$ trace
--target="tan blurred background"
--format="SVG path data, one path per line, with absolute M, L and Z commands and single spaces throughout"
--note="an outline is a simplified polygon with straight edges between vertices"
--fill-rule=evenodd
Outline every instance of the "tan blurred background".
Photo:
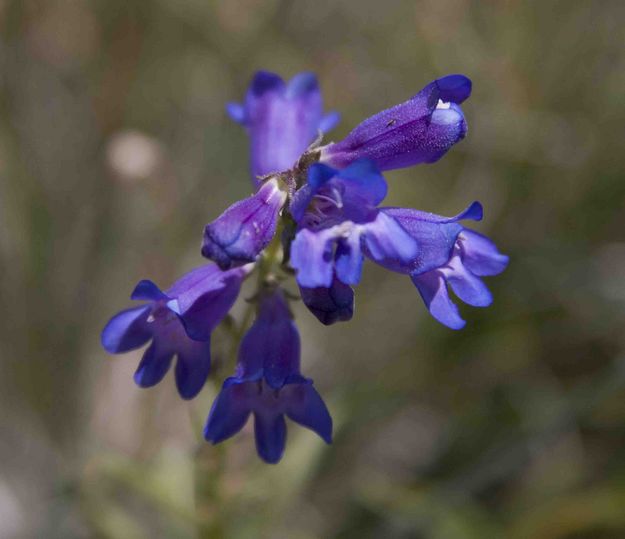
M 229 538 L 618 539 L 625 537 L 625 152 L 622 147 L 625 131 L 625 2 L 619 1 L 320 0 L 313 2 L 268 0 L 0 0 L 0 538 L 80 538 L 225 537 Z M 465 106 L 469 136 L 439 163 L 387 174 L 390 203 L 453 215 L 477 198 L 485 205 L 485 220 L 477 226 L 512 257 L 508 271 L 488 281 L 496 298 L 491 309 L 463 309 L 469 324 L 461 333 L 445 329 L 430 318 L 408 279 L 369 264 L 357 293 L 357 312 L 352 323 L 325 328 L 299 306 L 297 320 L 303 336 L 303 371 L 314 378 L 335 419 L 335 443 L 329 448 L 310 432 L 290 424 L 286 458 L 276 467 L 259 462 L 249 430 L 216 449 L 201 441 L 201 428 L 217 386 L 212 382 L 191 404 L 178 399 L 171 375 L 153 390 L 139 390 L 131 381 L 140 353 L 111 358 L 99 347 L 99 332 L 110 315 L 127 305 L 134 282 L 149 277 L 164 286 L 198 263 L 202 226 L 232 202 L 250 193 L 246 135 L 224 115 L 225 102 L 242 98 L 252 73 L 261 67 L 289 77 L 303 69 L 318 72 L 327 108 L 341 111 L 344 119 L 329 138 L 339 139 L 365 117 L 412 95 L 433 78 L 460 71 L 474 79 L 474 94 Z M 230 373 L 219 364 L 230 352 L 226 336 L 217 331 L 214 341 L 217 383 Z

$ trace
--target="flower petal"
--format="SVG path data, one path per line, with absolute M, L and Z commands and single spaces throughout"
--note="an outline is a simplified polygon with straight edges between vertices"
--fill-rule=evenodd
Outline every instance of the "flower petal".
M 210 340 L 203 342 L 188 340 L 178 351 L 178 359 L 176 364 L 175 373 L 176 384 L 180 395 L 183 399 L 191 399 L 197 395 L 203 387 L 209 375 L 211 363 L 210 344 Z
M 168 295 L 174 298 L 167 302 L 167 306 L 174 312 L 179 315 L 187 334 L 193 339 L 201 341 L 207 340 L 214 329 L 226 315 L 238 297 L 243 279 L 252 270 L 251 266 L 243 266 L 222 272 L 215 264 L 209 264 L 191 271 L 173 285 L 168 291 Z
M 249 92 L 256 97 L 259 97 L 268 92 L 280 92 L 285 88 L 284 81 L 277 74 L 262 70 L 255 73 L 250 86 Z
M 346 285 L 355 285 L 359 283 L 361 279 L 363 262 L 364 260 L 361 248 L 361 235 L 359 229 L 353 229 L 347 236 L 339 239 L 336 250 L 334 266 L 337 278 Z
M 410 223 L 420 221 L 442 224 L 456 223 L 457 221 L 469 219 L 477 221 L 481 221 L 483 217 L 483 208 L 480 202 L 474 201 L 460 213 L 452 217 L 447 217 L 431 213 L 408 208 L 388 207 L 379 209 L 396 218 L 410 233 Z
M 301 229 L 297 233 L 295 238 L 291 245 L 290 262 L 292 266 L 297 272 L 296 278 L 300 286 L 311 288 L 322 286 L 327 287 L 331 285 L 333 274 L 332 251 L 336 232 L 332 229 L 325 229 L 314 232 L 308 229 Z
M 451 102 L 460 104 L 470 96 L 472 88 L 472 81 L 467 77 L 460 74 L 453 74 L 437 79 L 435 82 L 440 94 L 439 100 L 440 99 L 445 102 Z
M 233 121 L 242 125 L 246 124 L 246 114 L 244 106 L 241 104 L 232 102 L 226 105 L 226 111 L 227 113 Z
M 287 376 L 295 371 L 299 371 L 300 353 L 300 338 L 296 327 L 292 320 L 283 320 L 269 327 L 265 335 L 266 340 L 270 342 L 269 354 L 264 359 L 264 376 L 267 384 L 273 388 L 278 388 L 282 387 Z
M 300 338 L 282 291 L 278 289 L 273 293 L 261 298 L 257 318 L 244 337 L 240 345 L 237 376 L 248 378 L 262 372 L 265 380 L 270 387 L 276 389 L 283 386 L 287 377 L 293 373 L 299 372 L 300 352 Z
M 152 327 L 146 322 L 151 310 L 151 305 L 145 305 L 133 308 L 122 311 L 109 320 L 101 334 L 101 341 L 102 345 L 106 351 L 113 354 L 126 352 L 143 346 L 152 336 Z
M 151 280 L 141 280 L 136 286 L 131 295 L 131 299 L 133 300 L 156 301 L 169 299 L 167 295 L 161 291 L 159 287 Z
M 474 275 L 481 276 L 487 276 L 496 275 L 502 272 L 507 266 L 509 261 L 509 257 L 500 253 L 494 243 L 488 238 L 474 231 L 465 228 L 460 235 L 460 243 L 463 263 Z
M 204 429 L 204 436 L 207 441 L 216 444 L 232 436 L 241 430 L 247 421 L 251 412 L 249 404 L 248 394 L 250 383 L 238 383 L 235 378 L 230 378 L 225 381 L 222 389 L 215 400 L 211 408 L 207 422 Z
M 145 352 L 141 361 L 134 375 L 134 380 L 137 385 L 144 388 L 151 387 L 159 383 L 163 378 L 169 369 L 173 357 L 173 353 L 169 348 L 160 346 L 155 339 Z
M 286 442 L 286 423 L 283 414 L 258 413 L 254 413 L 254 419 L 256 446 L 258 454 L 262 459 L 268 463 L 273 464 L 279 462 L 283 455 Z
M 281 391 L 286 393 L 287 404 L 286 413 L 289 418 L 303 426 L 308 428 L 315 432 L 329 445 L 332 441 L 332 419 L 324 402 L 312 384 L 290 384 Z
M 373 222 L 361 226 L 364 231 L 363 236 L 367 255 L 378 263 L 383 263 L 388 260 L 398 261 L 400 263 L 407 263 L 413 260 L 417 255 L 419 251 L 419 247 L 414 239 L 400 226 L 396 220 L 381 211 Z
M 300 287 L 301 296 L 304 303 L 308 308 L 317 318 L 323 325 L 330 325 L 338 321 L 347 321 L 351 319 L 353 315 L 354 305 L 354 291 L 350 286 L 346 285 L 334 277 L 330 287 L 326 287 L 306 288 Z
M 238 269 L 226 271 L 220 270 L 216 264 L 212 263 L 208 263 L 189 271 L 180 278 L 166 291 L 167 297 L 176 299 L 179 309 L 183 312 L 187 310 L 195 301 L 206 293 L 222 288 L 226 276 L 236 273 Z
M 368 159 L 358 159 L 336 174 L 345 186 L 345 192 L 343 196 L 346 200 L 353 199 L 357 199 L 355 203 L 370 206 L 376 206 L 383 201 L 387 193 L 387 184 L 383 176 L 376 166 L 374 162 Z
M 315 74 L 311 72 L 304 72 L 294 75 L 291 80 L 288 82 L 285 93 L 285 97 L 288 99 L 295 99 L 304 96 L 309 93 L 317 93 L 319 89 L 317 78 Z
M 492 304 L 493 298 L 489 290 L 482 280 L 474 275 L 464 267 L 459 256 L 454 256 L 447 266 L 441 270 L 455 294 L 464 302 L 472 306 L 479 307 L 485 307 Z
M 412 276 L 412 281 L 418 289 L 424 301 L 432 316 L 440 322 L 450 328 L 457 330 L 463 328 L 466 323 L 460 316 L 456 305 L 450 300 L 444 276 L 438 271 L 432 271 L 418 276 Z
M 323 116 L 319 124 L 318 129 L 324 134 L 334 129 L 339 122 L 341 117 L 340 112 L 332 111 Z
M 315 194 L 318 189 L 324 185 L 339 172 L 337 170 L 322 163 L 313 163 L 309 168 L 307 174 L 307 183 L 312 189 L 311 196 Z

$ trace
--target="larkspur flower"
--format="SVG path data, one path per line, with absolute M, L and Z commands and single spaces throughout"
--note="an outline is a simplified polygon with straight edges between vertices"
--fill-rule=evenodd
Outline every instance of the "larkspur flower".
M 315 74 L 309 73 L 299 73 L 286 84 L 278 75 L 265 71 L 260 71 L 255 74 L 246 96 L 244 104 L 230 103 L 227 109 L 232 119 L 246 127 L 250 138 L 251 160 L 251 169 L 254 182 L 260 177 L 290 169 L 319 134 L 327 132 L 335 126 L 339 119 L 337 113 L 323 114 L 322 97 Z
M 241 430 L 253 413 L 256 445 L 259 456 L 268 463 L 277 463 L 282 457 L 286 442 L 286 424 L 284 416 L 314 431 L 329 444 L 332 438 L 332 419 L 322 399 L 314 388 L 311 380 L 300 375 L 300 338 L 282 290 L 274 289 L 261 292 L 256 320 L 242 340 L 239 353 L 236 375 L 226 380 L 211 409 L 204 432 L 205 439 L 215 444 L 229 438 Z
M 408 101 L 383 111 L 367 119 L 350 132 L 347 137 L 340 141 L 320 148 L 320 161 L 337 168 L 342 168 L 359 159 L 366 158 L 372 160 L 381 171 L 406 167 L 421 163 L 431 163 L 437 161 L 454 145 L 466 136 L 467 127 L 463 112 L 459 105 L 471 95 L 472 81 L 463 75 L 450 75 L 433 81 Z
M 101 340 L 103 346 L 109 353 L 118 354 L 142 347 L 150 340 L 150 345 L 146 350 L 134 376 L 135 383 L 142 387 L 150 387 L 161 381 L 171 366 L 174 354 L 178 358 L 175 370 L 176 385 L 182 398 L 187 399 L 193 398 L 202 388 L 209 373 L 211 361 L 210 350 L 210 336 L 212 331 L 226 315 L 237 298 L 243 278 L 249 273 L 252 267 L 244 267 L 222 272 L 212 263 L 193 270 L 185 275 L 164 292 L 149 280 L 139 281 L 130 298 L 147 302 L 137 307 L 121 311 L 110 320 L 102 331 Z
M 235 266 L 253 262 L 260 253 L 271 241 L 275 233 L 280 211 L 286 200 L 287 194 L 280 188 L 278 178 L 272 178 L 261 185 L 256 194 L 232 205 L 219 218 L 205 226 L 202 248 L 202 255 L 214 261 L 224 270 Z

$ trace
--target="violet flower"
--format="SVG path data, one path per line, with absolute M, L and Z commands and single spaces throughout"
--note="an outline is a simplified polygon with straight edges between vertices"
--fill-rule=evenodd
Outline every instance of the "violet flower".
M 349 286 L 359 283 L 364 256 L 392 270 L 409 274 L 433 316 L 442 323 L 453 329 L 460 329 L 465 325 L 447 291 L 447 282 L 460 299 L 473 306 L 483 307 L 492 304 L 492 296 L 479 277 L 498 274 L 505 269 L 508 261 L 487 238 L 463 227 L 457 222 L 463 219 L 482 220 L 482 206 L 476 202 L 459 215 L 449 218 L 410 209 L 377 207 L 386 194 L 386 184 L 371 162 L 362 160 L 339 172 L 319 163 L 310 167 L 308 183 L 295 194 L 289 210 L 299 226 L 290 249 L 290 258 L 305 304 L 324 325 L 350 319 L 353 313 L 353 292 Z
M 246 127 L 250 138 L 252 180 L 256 183 L 260 177 L 290 169 L 320 133 L 325 133 L 335 126 L 339 118 L 337 113 L 323 114 L 322 99 L 315 74 L 309 73 L 301 73 L 295 76 L 286 84 L 278 75 L 264 71 L 260 71 L 255 74 L 243 104 L 230 103 L 227 110 L 232 119 Z
M 310 380 L 300 375 L 300 339 L 283 293 L 280 289 L 261 291 L 256 320 L 244 337 L 240 347 L 236 375 L 226 380 L 211 409 L 204 432 L 205 439 L 216 444 L 232 436 L 241 430 L 253 413 L 256 445 L 259 456 L 268 463 L 277 463 L 282 457 L 286 442 L 286 424 L 284 416 L 314 431 L 327 443 L 332 443 L 332 420 L 326 407 Z
M 290 212 L 298 225 L 298 229 L 290 250 L 290 263 L 295 270 L 298 284 L 304 288 L 330 288 L 335 278 L 344 285 L 355 285 L 360 281 L 364 254 L 375 261 L 397 259 L 407 262 L 417 255 L 417 245 L 408 233 L 391 217 L 379 211 L 377 206 L 386 196 L 387 187 L 385 180 L 370 161 L 361 160 L 340 171 L 322 164 L 314 164 L 309 168 L 308 182 L 296 193 L 290 206 Z
M 493 242 L 484 236 L 459 224 L 464 219 L 481 220 L 483 215 L 481 203 L 475 202 L 457 216 L 448 218 L 416 210 L 400 208 L 381 208 L 381 212 L 397 221 L 418 244 L 418 255 L 407 263 L 397 257 L 379 261 L 381 264 L 395 271 L 409 274 L 433 317 L 445 325 L 453 329 L 461 329 L 466 322 L 460 317 L 457 306 L 451 301 L 447 287 L 449 285 L 458 298 L 471 306 L 480 307 L 489 306 L 493 300 L 492 295 L 480 277 L 496 275 L 502 272 L 507 266 L 509 258 L 499 252 Z
M 201 390 L 208 376 L 211 362 L 210 349 L 210 336 L 212 331 L 228 313 L 238 295 L 242 281 L 252 267 L 244 267 L 222 272 L 213 263 L 192 270 L 163 293 L 152 281 L 144 280 L 138 283 L 130 299 L 147 301 L 143 305 L 122 311 L 112 318 L 102 331 L 101 340 L 103 346 L 110 354 L 118 354 L 142 347 L 150 340 L 150 345 L 145 352 L 134 377 L 135 382 L 142 387 L 151 387 L 161 381 L 171 366 L 174 354 L 178 358 L 175 370 L 176 385 L 182 398 L 191 399 Z
M 280 189 L 278 178 L 272 178 L 264 183 L 254 195 L 232 205 L 219 217 L 205 227 L 202 248 L 202 255 L 214 261 L 224 270 L 235 266 L 253 262 L 260 253 L 271 241 L 275 233 L 280 211 L 286 200 L 287 194 Z
M 462 75 L 449 75 L 432 82 L 408 101 L 378 113 L 364 121 L 339 142 L 327 145 L 321 149 L 320 161 L 337 168 L 342 168 L 361 158 L 371 159 L 380 170 L 387 170 L 406 167 L 421 163 L 431 163 L 437 161 L 454 145 L 466 135 L 467 127 L 463 112 L 459 105 L 470 96 L 472 85 L 470 79 Z

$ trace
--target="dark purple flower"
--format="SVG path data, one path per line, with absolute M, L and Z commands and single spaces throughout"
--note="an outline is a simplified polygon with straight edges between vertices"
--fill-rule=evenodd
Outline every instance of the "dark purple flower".
M 292 168 L 301 155 L 316 138 L 320 132 L 324 133 L 333 128 L 338 121 L 338 115 L 334 113 L 323 115 L 322 98 L 315 75 L 311 73 L 301 73 L 295 76 L 286 84 L 278 75 L 260 70 L 255 75 L 248 90 L 244 105 L 232 103 L 228 105 L 228 112 L 233 119 L 247 128 L 251 145 L 251 165 L 253 180 L 257 181 L 259 176 L 280 172 Z
M 213 263 L 191 270 L 163 293 L 152 281 L 144 280 L 138 283 L 130 299 L 147 301 L 143 305 L 120 312 L 111 319 L 102 331 L 101 340 L 103 347 L 111 354 L 123 353 L 143 346 L 151 341 L 133 378 L 140 387 L 150 387 L 161 381 L 169 369 L 174 355 L 178 357 L 175 373 L 177 387 L 181 397 L 187 399 L 194 398 L 203 386 L 210 371 L 210 334 L 231 308 L 238 295 L 242 280 L 252 268 L 243 267 L 224 272 L 220 271 Z
M 330 286 L 331 287 L 322 287 L 310 288 L 300 287 L 301 298 L 310 311 L 325 325 L 330 325 L 339 321 L 347 321 L 352 318 L 354 309 L 354 292 L 351 286 L 342 283 L 335 275 Z
M 301 288 L 331 288 L 335 279 L 344 285 L 356 285 L 360 280 L 364 253 L 375 261 L 394 259 L 409 261 L 417 255 L 417 244 L 404 229 L 391 217 L 379 210 L 377 206 L 386 196 L 386 181 L 370 161 L 361 160 L 340 171 L 321 164 L 313 164 L 309 170 L 308 183 L 295 194 L 289 210 L 299 227 L 290 249 L 290 263 L 297 272 L 296 278 Z
M 205 227 L 202 248 L 202 255 L 214 261 L 224 270 L 235 266 L 253 262 L 260 253 L 271 241 L 275 233 L 280 211 L 286 200 L 287 194 L 280 189 L 277 177 L 265 182 L 254 195 L 232 205 L 219 217 Z
M 450 75 L 433 81 L 409 100 L 377 114 L 362 122 L 343 141 L 325 146 L 321 151 L 320 160 L 334 167 L 342 168 L 361 158 L 371 159 L 381 171 L 406 167 L 421 163 L 431 163 L 437 161 L 455 144 L 465 136 L 467 129 L 465 118 L 459 104 L 469 97 L 472 85 L 470 79 L 462 75 Z
M 453 329 L 461 329 L 466 322 L 460 317 L 457 306 L 450 300 L 447 284 L 463 302 L 472 306 L 485 307 L 492 303 L 492 295 L 480 277 L 500 274 L 508 264 L 508 257 L 500 253 L 492 241 L 474 231 L 463 227 L 458 221 L 465 219 L 482 220 L 482 206 L 476 201 L 464 211 L 455 217 L 448 218 L 415 210 L 399 208 L 381 208 L 381 212 L 397 221 L 418 244 L 418 255 L 408 262 L 395 258 L 380 261 L 381 264 L 395 271 L 410 274 L 412 281 L 418 289 L 432 316 L 445 325 Z
M 310 380 L 300 375 L 300 338 L 282 291 L 277 289 L 262 292 L 256 320 L 243 339 L 240 347 L 236 375 L 226 380 L 211 409 L 204 433 L 205 438 L 212 443 L 216 444 L 236 434 L 253 414 L 257 452 L 262 459 L 270 463 L 276 463 L 282 458 L 286 441 L 286 424 L 284 416 L 314 431 L 327 443 L 332 443 L 332 420 L 326 407 Z

